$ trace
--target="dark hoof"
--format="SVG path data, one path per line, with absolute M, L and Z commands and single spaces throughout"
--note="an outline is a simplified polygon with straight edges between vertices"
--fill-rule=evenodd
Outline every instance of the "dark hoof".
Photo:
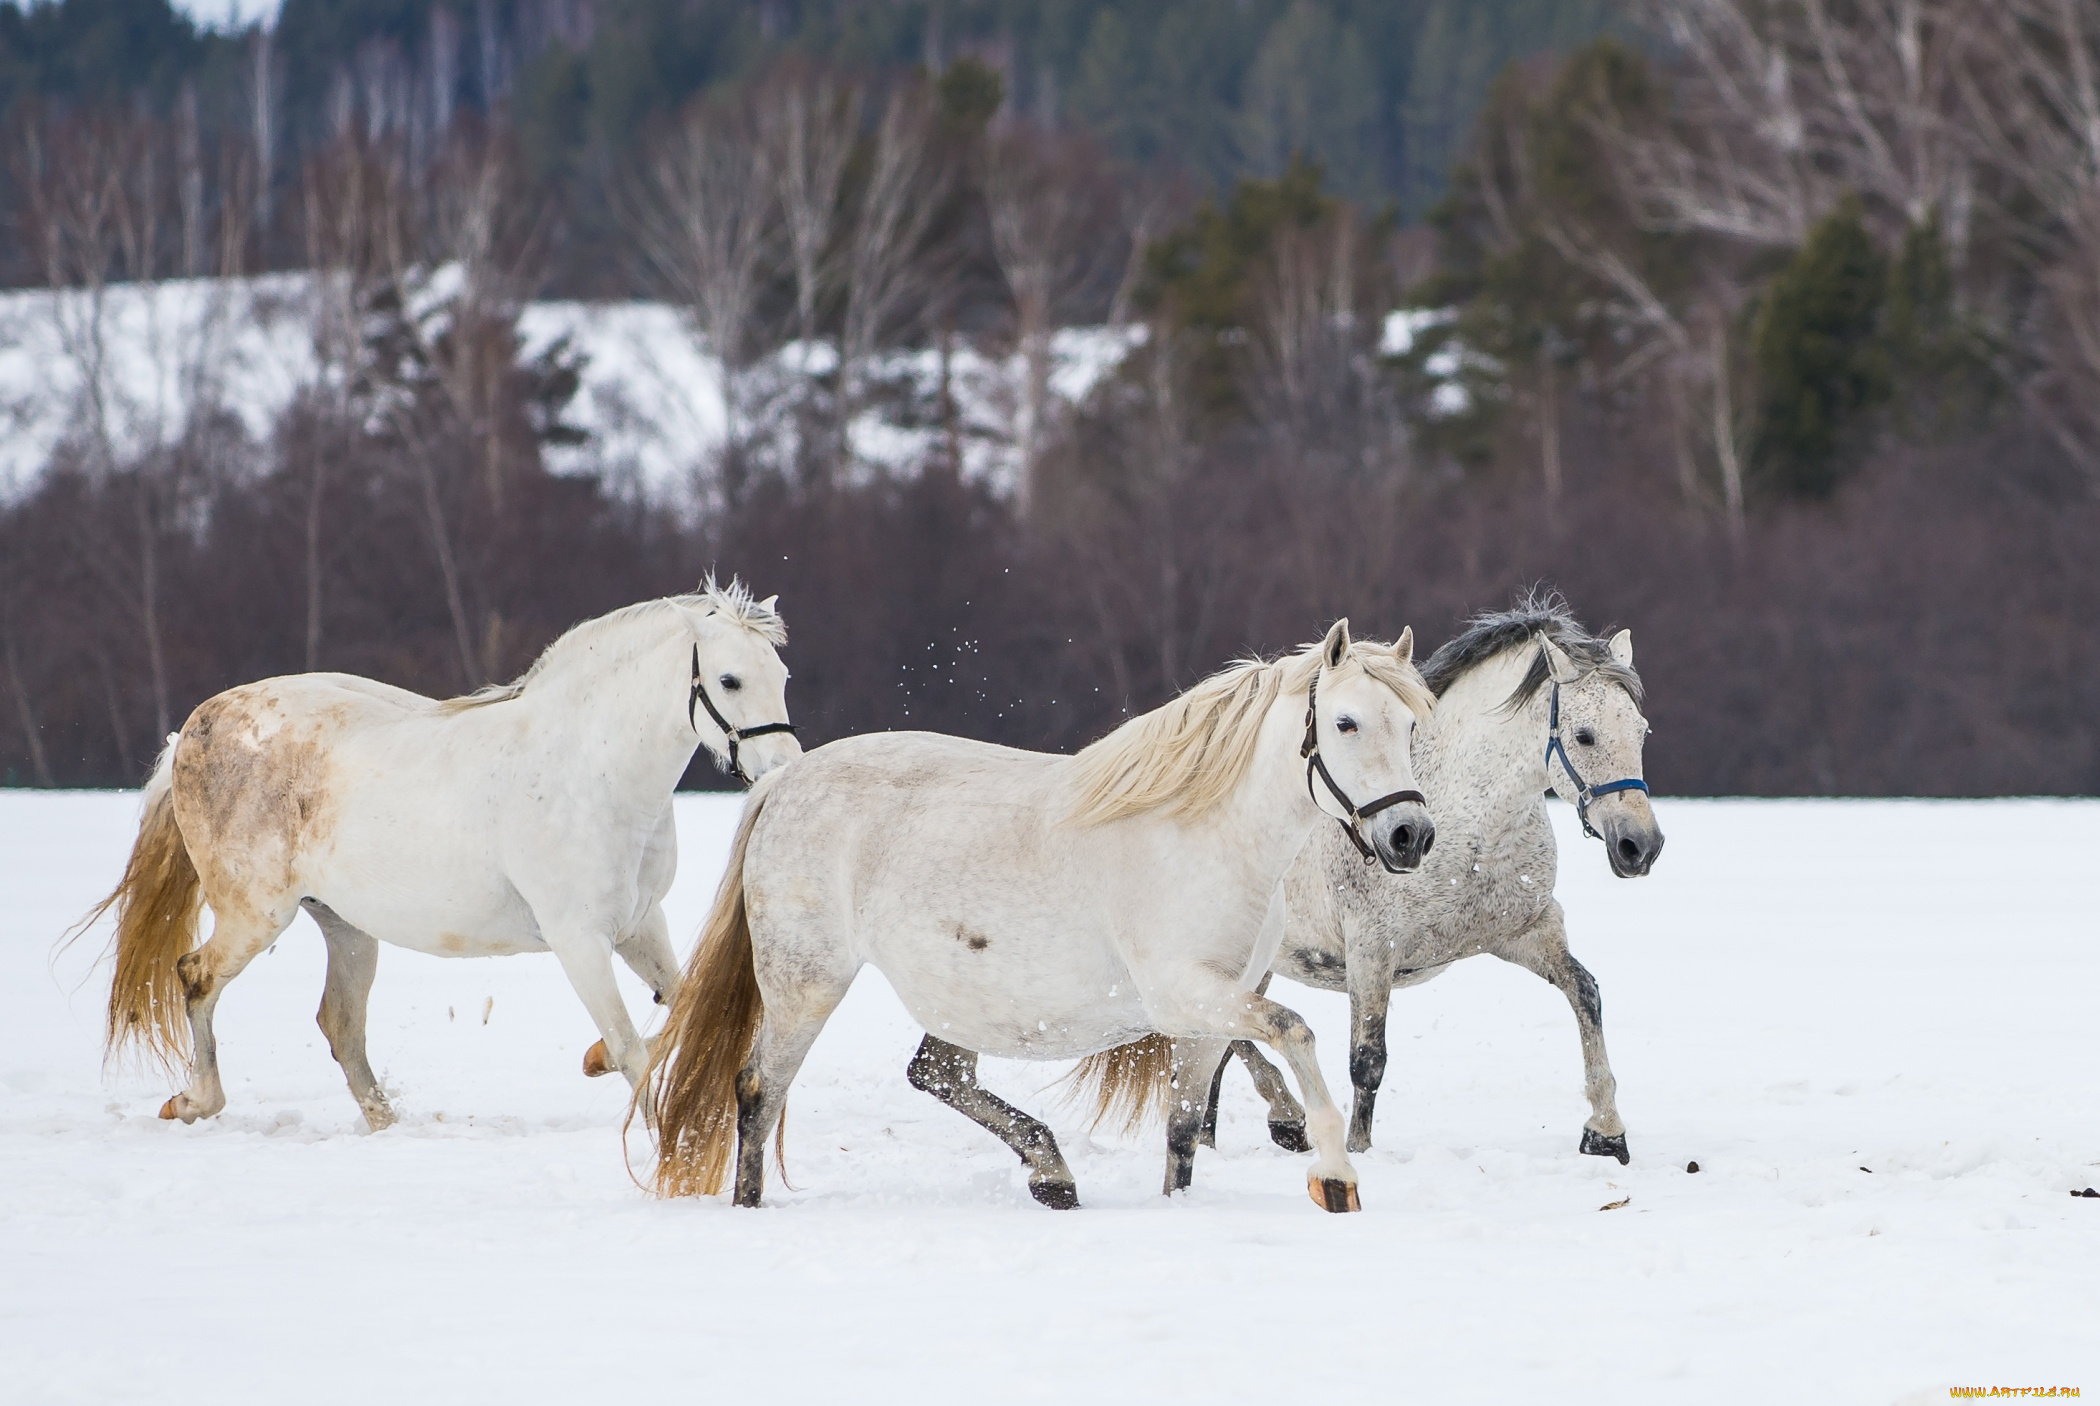
M 1031 1181 L 1029 1185 L 1030 1194 L 1040 1203 L 1053 1210 L 1078 1209 L 1079 1203 L 1075 1183 L 1058 1181 Z
M 1625 1134 L 1609 1136 L 1602 1135 L 1585 1128 L 1578 1151 L 1583 1154 L 1615 1158 L 1622 1165 L 1629 1164 L 1630 1158 Z
M 1315 1203 L 1330 1213 L 1344 1213 L 1361 1211 L 1356 1187 L 1337 1178 L 1310 1178 L 1307 1189 Z
M 1303 1153 L 1312 1151 L 1306 1132 L 1305 1124 L 1301 1122 L 1271 1120 L 1268 1124 L 1269 1134 L 1273 1143 L 1281 1149 L 1296 1153 Z

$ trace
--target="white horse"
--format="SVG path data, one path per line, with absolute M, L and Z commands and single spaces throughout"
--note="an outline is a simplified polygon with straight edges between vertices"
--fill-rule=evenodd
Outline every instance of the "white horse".
M 200 705 L 166 747 L 144 792 L 142 824 L 124 878 L 81 927 L 116 909 L 117 931 L 107 1036 L 111 1055 L 137 1040 L 169 1066 L 190 1065 L 188 1083 L 160 1112 L 188 1123 L 224 1108 L 212 1023 L 219 993 L 306 908 L 327 940 L 327 978 L 317 1019 L 372 1130 L 395 1120 L 365 1055 L 365 1018 L 379 940 L 446 957 L 553 951 L 602 1034 L 610 1061 L 639 1089 L 648 1058 L 617 989 L 610 958 L 616 951 L 665 1004 L 678 977 L 661 903 L 676 869 L 672 790 L 701 742 L 748 780 L 800 755 L 784 712 L 783 627 L 773 603 L 709 580 L 697 594 L 643 602 L 571 628 L 515 683 L 443 703 L 356 676 L 309 673 L 232 688 Z M 215 915 L 211 939 L 193 950 L 203 903 Z
M 1310 842 L 1285 879 L 1285 929 L 1272 969 L 1306 985 L 1349 992 L 1354 1103 L 1347 1148 L 1369 1149 L 1375 1100 L 1387 1064 L 1386 1023 L 1391 989 L 1423 983 L 1463 958 L 1490 953 L 1548 980 L 1568 998 L 1578 1025 L 1591 1112 L 1578 1146 L 1582 1153 L 1629 1159 L 1601 1028 L 1601 1002 L 1595 979 L 1568 951 L 1563 911 L 1553 896 L 1557 870 L 1556 843 L 1543 799 L 1549 788 L 1575 804 L 1586 833 L 1602 840 L 1611 870 L 1622 878 L 1646 875 L 1664 846 L 1641 774 L 1645 733 L 1630 630 L 1599 640 L 1582 628 L 1556 598 L 1480 616 L 1427 661 L 1422 673 L 1439 698 L 1435 714 L 1415 738 L 1414 762 L 1440 823 L 1437 851 L 1406 884 L 1366 883 L 1352 851 L 1327 835 Z M 1186 1185 L 1194 1145 L 1213 1139 L 1221 1060 L 1206 1100 L 1168 1111 L 1169 1182 Z M 1247 1042 L 1236 1040 L 1231 1050 L 1244 1058 L 1270 1108 L 1270 1135 L 1282 1147 L 1304 1151 L 1305 1119 L 1276 1073 Z
M 1042 1060 L 1088 1055 L 1154 1030 L 1215 1041 L 1250 1035 L 1276 1048 L 1301 1080 L 1316 1157 L 1308 1188 L 1327 1210 L 1356 1209 L 1356 1178 L 1344 1151 L 1342 1118 L 1325 1089 L 1303 1019 L 1251 989 L 1269 964 L 1256 942 L 1279 879 L 1322 814 L 1335 818 L 1395 873 L 1417 867 L 1434 834 L 1408 763 L 1411 732 L 1432 701 L 1412 663 L 1409 634 L 1393 646 L 1352 645 L 1343 621 L 1318 645 L 1274 663 L 1241 662 L 1071 757 L 1035 754 L 921 732 L 865 736 L 832 743 L 753 789 L 723 883 L 656 1050 L 657 1188 L 666 1195 L 718 1191 L 735 1141 L 737 1204 L 757 1205 L 763 1188 L 763 1146 L 801 1062 L 862 964 L 875 964 L 927 1033 L 907 1078 L 999 1136 L 1029 1166 L 1032 1195 L 1054 1209 L 1077 1205 L 1076 1186 L 1048 1128 L 977 1085 L 977 1053 Z

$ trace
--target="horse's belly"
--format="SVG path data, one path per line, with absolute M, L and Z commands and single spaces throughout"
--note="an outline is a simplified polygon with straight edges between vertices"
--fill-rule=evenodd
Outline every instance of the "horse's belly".
M 995 956 L 989 943 L 974 949 L 970 942 L 983 936 L 967 929 L 953 940 L 953 953 L 876 952 L 872 958 L 910 1013 L 930 1034 L 963 1048 L 998 1057 L 1039 1060 L 1075 1058 L 1103 1050 L 1151 1032 L 1151 1027 L 1134 985 L 1118 965 L 1103 964 L 1097 972 L 1052 971 L 1017 952 Z
M 372 893 L 317 895 L 344 920 L 377 939 L 396 946 L 446 957 L 491 956 L 548 950 L 529 909 L 506 885 L 504 892 Z

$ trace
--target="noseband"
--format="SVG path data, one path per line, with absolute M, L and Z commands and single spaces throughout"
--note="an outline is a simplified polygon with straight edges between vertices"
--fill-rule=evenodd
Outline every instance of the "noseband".
M 1562 738 L 1560 728 L 1560 685 L 1557 680 L 1552 686 L 1549 721 L 1549 735 L 1545 754 L 1550 786 L 1552 762 L 1557 754 L 1564 769 L 1577 788 L 1575 798 L 1583 831 L 1589 837 L 1602 840 L 1603 836 L 1587 820 L 1587 810 L 1594 800 L 1613 793 L 1636 790 L 1649 795 L 1649 788 L 1643 779 L 1630 778 L 1591 787 L 1576 768 Z
M 740 729 L 730 724 L 714 703 L 704 684 L 696 643 L 693 647 L 691 685 L 688 708 L 689 721 L 697 735 L 696 707 L 703 707 L 725 735 L 730 769 L 748 785 L 753 779 L 742 768 L 739 753 L 740 740 L 778 733 L 799 734 L 798 726 L 787 722 L 771 723 Z
M 1316 669 L 1309 687 L 1305 734 L 1300 754 L 1307 762 L 1306 779 L 1308 794 L 1317 807 L 1317 796 L 1313 789 L 1313 781 L 1316 774 L 1334 798 L 1348 813 L 1346 820 L 1337 818 L 1337 823 L 1368 865 L 1375 861 L 1383 862 L 1362 834 L 1362 823 L 1365 819 L 1397 804 L 1411 802 L 1426 805 L 1426 797 L 1418 790 L 1401 790 L 1378 798 L 1360 807 L 1354 803 L 1332 777 L 1319 753 L 1316 707 L 1318 671 Z M 1389 872 L 1401 872 L 1388 866 Z

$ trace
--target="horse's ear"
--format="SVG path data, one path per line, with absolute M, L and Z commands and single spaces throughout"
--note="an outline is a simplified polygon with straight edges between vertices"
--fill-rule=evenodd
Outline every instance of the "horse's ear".
M 1414 644 L 1411 626 L 1404 627 L 1399 637 L 1393 645 L 1393 652 L 1397 661 L 1403 664 L 1412 663 Z
M 1611 657 L 1618 665 L 1629 669 L 1633 667 L 1633 647 L 1630 629 L 1621 628 L 1609 641 L 1608 650 Z
M 778 614 L 777 602 L 779 598 L 776 592 L 758 603 L 758 609 L 769 614 Z
M 1329 669 L 1338 668 L 1347 656 L 1351 645 L 1351 640 L 1347 617 L 1336 620 L 1329 630 L 1321 646 L 1321 656 L 1324 666 Z
M 1568 654 L 1550 638 L 1540 635 L 1540 641 L 1543 655 L 1546 661 L 1549 674 L 1554 682 L 1565 685 L 1575 683 L 1581 676 L 1581 671 Z

